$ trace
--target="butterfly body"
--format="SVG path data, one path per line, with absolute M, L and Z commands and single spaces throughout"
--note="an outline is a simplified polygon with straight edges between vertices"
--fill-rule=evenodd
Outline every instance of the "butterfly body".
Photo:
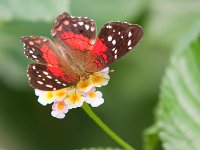
M 104 25 L 99 34 L 96 38 L 96 26 L 94 21 L 86 17 L 75 17 L 71 16 L 67 13 L 62 13 L 64 14 L 59 15 L 52 29 L 51 34 L 54 39 L 55 43 L 49 39 L 45 37 L 37 36 L 32 36 L 22 37 L 20 41 L 24 43 L 24 52 L 27 57 L 32 60 L 38 62 L 31 64 L 28 68 L 27 75 L 29 79 L 30 85 L 35 88 L 46 91 L 51 91 L 56 90 L 77 84 L 81 78 L 87 79 L 89 75 L 93 73 L 101 70 L 107 67 L 132 49 L 138 43 L 141 38 L 143 34 L 142 28 L 138 25 L 134 25 L 123 22 L 109 22 Z

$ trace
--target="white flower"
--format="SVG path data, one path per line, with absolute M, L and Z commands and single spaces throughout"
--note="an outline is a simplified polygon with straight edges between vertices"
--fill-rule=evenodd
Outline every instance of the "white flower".
M 93 86 L 92 82 L 89 80 L 80 80 L 77 85 L 78 90 L 82 91 L 83 92 L 88 92 Z
M 46 91 L 38 90 L 40 89 L 35 89 L 35 95 L 38 96 L 39 96 L 45 92 Z
M 39 103 L 45 106 L 48 104 L 51 104 L 55 99 L 53 95 L 53 92 L 51 91 L 42 91 L 36 90 L 35 92 L 37 93 L 35 94 L 39 96 L 38 101 Z
M 107 85 L 109 80 L 110 80 L 110 78 L 108 74 L 109 72 L 109 68 L 108 67 L 98 72 L 96 72 L 91 75 L 90 75 L 89 79 L 95 87 L 101 87 Z
M 55 101 L 60 101 L 64 99 L 66 97 L 67 93 L 67 89 L 65 89 L 67 88 L 55 91 L 43 91 L 36 89 L 35 88 L 35 93 L 38 97 L 39 95 L 38 102 L 40 103 L 45 106 L 45 105 L 50 104 Z
M 62 100 L 66 97 L 67 93 L 67 89 L 65 87 L 64 89 L 60 89 L 60 90 L 53 91 L 53 96 L 54 96 L 56 101 L 61 101 Z
M 102 93 L 100 91 L 96 91 L 94 87 L 93 89 L 86 94 L 85 100 L 89 105 L 90 103 L 92 107 L 97 107 L 104 103 L 104 99 L 102 97 Z
M 45 106 L 46 105 L 52 103 L 53 102 L 51 115 L 56 118 L 63 119 L 70 108 L 71 109 L 81 107 L 85 101 L 93 107 L 97 107 L 104 103 L 104 99 L 102 98 L 102 94 L 100 91 L 96 91 L 95 87 L 99 87 L 107 85 L 110 78 L 108 74 L 109 73 L 109 69 L 108 67 L 98 72 L 93 73 L 89 75 L 89 78 L 82 78 L 81 76 L 81 80 L 74 86 L 72 86 L 58 90 L 54 91 L 44 91 L 37 89 L 35 89 L 35 95 L 39 96 L 38 98 L 38 102 Z
M 90 75 L 90 79 L 92 83 L 95 87 L 101 87 L 107 85 L 110 78 L 108 74 L 105 74 L 101 73 L 103 74 L 97 73 L 99 74 L 94 73 L 96 74 Z
M 65 102 L 69 109 L 80 107 L 83 105 L 84 99 L 84 98 L 81 92 L 75 88 L 73 90 L 72 88 L 69 92 L 68 90 L 68 95 L 66 99 L 65 98 Z
M 100 73 L 108 74 L 109 72 L 109 67 L 107 67 L 102 70 L 98 72 L 96 72 L 97 74 Z
M 64 118 L 66 113 L 68 112 L 68 108 L 66 104 L 65 105 L 64 101 L 59 101 L 55 102 L 52 106 L 52 110 L 51 115 L 56 118 L 61 119 L 63 119 Z

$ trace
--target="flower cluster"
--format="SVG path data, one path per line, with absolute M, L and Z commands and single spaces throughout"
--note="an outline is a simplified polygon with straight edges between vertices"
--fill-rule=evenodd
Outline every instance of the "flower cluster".
M 104 103 L 104 99 L 102 98 L 102 94 L 100 91 L 96 91 L 96 87 L 101 87 L 107 85 L 110 78 L 108 74 L 109 72 L 109 68 L 106 68 L 98 72 L 96 72 L 90 75 L 88 79 L 82 79 L 78 82 L 76 86 L 74 86 L 54 91 L 43 91 L 36 89 L 35 88 L 35 93 L 38 97 L 39 95 L 38 102 L 45 106 L 48 104 L 52 104 L 53 102 L 51 115 L 54 117 L 61 119 L 65 117 L 65 115 L 68 111 L 69 110 L 74 108 L 81 107 L 83 104 L 85 102 L 89 104 L 93 107 L 97 107 Z

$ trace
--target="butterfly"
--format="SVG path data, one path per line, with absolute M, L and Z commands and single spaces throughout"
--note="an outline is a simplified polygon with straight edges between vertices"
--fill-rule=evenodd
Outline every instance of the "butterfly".
M 139 25 L 135 24 L 130 24 L 126 22 L 109 22 L 104 25 L 101 29 L 99 33 L 98 37 L 96 37 L 96 26 L 95 22 L 87 17 L 77 17 L 71 16 L 65 12 L 58 16 L 52 29 L 51 34 L 55 42 L 52 42 L 49 38 L 40 36 L 29 36 L 21 37 L 20 40 L 24 45 L 24 53 L 26 57 L 36 62 L 29 65 L 27 70 L 27 74 L 30 84 L 33 88 L 45 91 L 53 91 L 75 85 L 78 83 L 81 78 L 88 78 L 89 75 L 95 72 L 97 72 L 107 67 L 114 62 L 133 49 L 143 36 L 143 29 Z

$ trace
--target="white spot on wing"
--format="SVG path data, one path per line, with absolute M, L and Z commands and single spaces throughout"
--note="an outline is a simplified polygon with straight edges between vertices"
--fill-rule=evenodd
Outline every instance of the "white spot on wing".
M 34 42 L 30 41 L 29 42 L 30 45 L 34 45 Z M 30 35 L 30 37 L 31 37 L 31 36 Z
M 48 75 L 47 78 L 52 79 L 52 77 Z
M 114 46 L 116 44 L 116 40 L 113 40 L 112 43 Z
M 92 26 L 91 29 L 92 33 L 95 29 L 95 27 Z
M 78 22 L 78 23 L 81 27 L 84 23 L 82 22 Z
M 37 57 L 38 56 L 32 55 L 32 57 L 36 59 Z
M 61 82 L 59 81 L 57 81 L 57 84 L 61 84 Z
M 111 41 L 112 40 L 112 36 L 108 36 L 108 41 Z
M 49 84 L 45 85 L 46 87 L 53 88 L 53 86 L 51 85 L 47 85 Z
M 132 34 L 130 31 L 128 34 L 128 36 L 129 38 Z
M 90 29 L 89 28 L 89 25 L 87 23 L 85 26 L 86 30 Z
M 128 49 L 132 49 L 132 47 L 128 47 Z
M 111 25 L 107 25 L 106 28 L 111 29 L 113 27 Z
M 37 83 L 42 85 L 44 83 L 41 81 L 37 81 Z
M 77 27 L 77 24 L 73 24 L 74 27 Z
M 132 45 L 131 44 L 131 40 L 128 41 L 128 46 Z
M 68 25 L 69 23 L 68 19 L 67 21 L 66 19 L 63 23 L 65 24 L 63 25 Z
M 117 59 L 117 55 L 115 54 L 114 58 Z
M 46 37 L 44 40 L 43 38 L 43 42 L 46 42 L 47 41 Z
M 43 70 L 43 74 L 48 75 L 48 72 L 44 71 Z

